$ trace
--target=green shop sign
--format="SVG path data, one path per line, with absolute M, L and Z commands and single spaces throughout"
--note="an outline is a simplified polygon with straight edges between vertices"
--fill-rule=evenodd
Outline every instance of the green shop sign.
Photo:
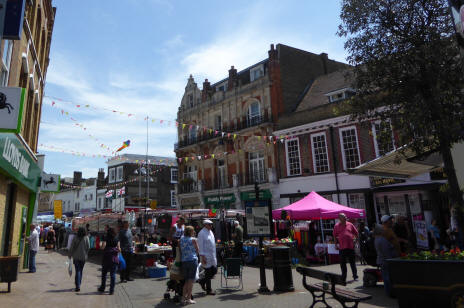
M 0 133 L 0 168 L 5 172 L 30 190 L 36 193 L 38 186 L 38 181 L 41 175 L 41 171 L 36 162 L 33 160 L 16 135 L 12 133 Z
M 242 192 L 241 195 L 241 200 L 244 201 L 251 201 L 256 200 L 256 195 L 254 191 L 249 191 L 251 192 Z M 259 193 L 259 198 L 260 200 L 264 200 L 271 199 L 272 197 L 270 190 L 261 190 Z
M 204 198 L 205 204 L 222 205 L 231 204 L 229 203 L 234 203 L 236 199 L 234 194 L 224 194 L 226 195 L 216 196 L 208 196 Z

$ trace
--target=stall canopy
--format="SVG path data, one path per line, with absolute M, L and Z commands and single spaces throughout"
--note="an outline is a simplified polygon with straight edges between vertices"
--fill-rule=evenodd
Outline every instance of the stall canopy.
M 365 218 L 365 211 L 360 209 L 355 209 L 335 203 L 324 198 L 315 192 L 313 191 L 302 199 L 285 207 L 278 209 L 272 211 L 273 219 L 281 219 L 282 211 L 285 210 L 292 220 L 303 220 L 336 219 L 340 213 L 344 213 L 349 218 Z

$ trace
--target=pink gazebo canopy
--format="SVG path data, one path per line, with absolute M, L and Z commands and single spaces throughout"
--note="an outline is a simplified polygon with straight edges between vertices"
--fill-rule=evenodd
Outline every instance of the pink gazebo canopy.
M 284 209 L 292 220 L 303 220 L 336 219 L 340 213 L 344 213 L 349 218 L 355 219 L 360 218 L 365 218 L 365 210 L 355 209 L 327 200 L 315 192 L 313 191 L 302 199 L 294 203 L 282 208 L 274 210 L 272 212 L 273 219 L 281 219 L 281 214 Z

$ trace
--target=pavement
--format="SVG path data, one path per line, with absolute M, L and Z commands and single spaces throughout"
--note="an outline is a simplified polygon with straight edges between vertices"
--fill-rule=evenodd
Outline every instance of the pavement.
M 97 290 L 100 283 L 100 256 L 90 257 L 84 268 L 83 279 L 80 292 L 74 292 L 74 270 L 72 278 L 68 276 L 66 264 L 67 258 L 64 252 L 53 252 L 49 253 L 41 249 L 37 255 L 37 273 L 19 272 L 18 281 L 13 283 L 11 293 L 6 293 L 7 287 L 5 283 L 0 284 L 0 307 L 58 307 L 62 308 L 73 307 L 96 307 L 167 308 L 181 306 L 170 300 L 164 300 L 164 295 L 168 278 L 144 278 L 134 275 L 135 281 L 124 283 L 117 283 L 114 295 L 100 294 Z M 244 290 L 239 291 L 223 290 L 220 286 L 220 270 L 213 281 L 213 286 L 216 290 L 216 296 L 205 296 L 198 284 L 194 285 L 193 294 L 197 303 L 188 307 L 210 307 L 233 308 L 243 307 L 250 308 L 286 307 L 299 308 L 305 308 L 310 306 L 312 302 L 310 293 L 304 289 L 300 274 L 293 270 L 293 280 L 295 291 L 280 293 L 272 292 L 266 295 L 258 294 L 259 282 L 259 268 L 246 266 L 243 271 Z M 372 295 L 372 299 L 360 304 L 359 307 L 397 307 L 396 301 L 385 296 L 382 284 L 372 288 L 362 288 L 362 270 L 367 266 L 358 266 L 361 280 L 348 282 L 347 288 L 358 292 Z M 273 271 L 267 268 L 266 273 L 268 289 L 273 290 Z M 340 268 L 338 264 L 319 267 L 324 271 L 340 273 Z M 334 307 L 342 307 L 333 300 L 328 301 Z M 349 269 L 348 276 L 352 275 Z

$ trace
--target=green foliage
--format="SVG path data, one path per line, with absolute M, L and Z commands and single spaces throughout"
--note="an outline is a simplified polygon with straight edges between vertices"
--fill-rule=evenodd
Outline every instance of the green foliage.
M 394 130 L 398 132 L 401 144 L 411 144 L 418 154 L 432 148 L 449 147 L 454 143 L 461 140 L 464 127 L 464 96 L 463 92 L 464 74 L 448 5 L 446 0 L 384 0 L 376 1 L 354 0 L 342 0 L 341 23 L 338 34 L 346 38 L 345 47 L 349 54 L 348 61 L 354 67 L 356 95 L 349 100 L 349 107 L 353 116 L 362 121 L 366 119 L 378 118 L 384 122 L 391 121 Z M 386 141 L 392 136 L 386 129 L 380 138 Z
M 458 248 L 455 250 L 453 249 L 447 252 L 443 251 L 439 253 L 428 251 L 415 252 L 402 257 L 402 259 L 411 260 L 464 260 L 464 252 L 461 252 Z

